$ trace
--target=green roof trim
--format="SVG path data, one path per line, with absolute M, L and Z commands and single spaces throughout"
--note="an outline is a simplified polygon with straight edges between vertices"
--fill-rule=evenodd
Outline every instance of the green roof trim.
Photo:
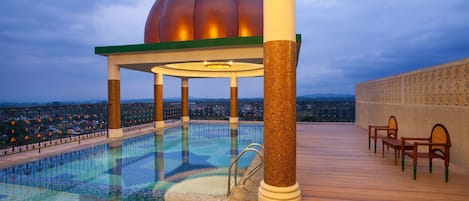
M 198 40 L 187 41 L 169 42 L 156 43 L 148 44 L 133 44 L 129 45 L 109 46 L 105 46 L 95 47 L 95 54 L 104 55 L 102 56 L 109 55 L 115 53 L 145 52 L 146 51 L 171 50 L 197 48 L 211 47 L 228 46 L 251 45 L 258 45 L 263 44 L 263 36 L 254 36 L 252 37 L 247 37 L 225 38 L 210 39 Z M 301 44 L 301 34 L 296 34 L 296 42 Z

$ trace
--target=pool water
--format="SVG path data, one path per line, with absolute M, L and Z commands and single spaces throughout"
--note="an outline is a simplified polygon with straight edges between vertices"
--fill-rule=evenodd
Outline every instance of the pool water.
M 215 188 L 227 189 L 226 181 L 217 178 L 227 178 L 227 168 L 234 157 L 251 142 L 263 143 L 263 126 L 256 124 L 242 124 L 235 128 L 231 127 L 227 124 L 190 124 L 167 129 L 162 133 L 152 133 L 72 152 L 50 157 L 0 170 L 0 200 L 136 200 L 164 200 L 166 193 L 184 191 L 180 193 L 193 192 L 210 194 Z M 240 167 L 246 168 L 254 157 L 254 153 L 247 153 L 239 162 Z M 206 181 L 201 183 L 197 181 Z

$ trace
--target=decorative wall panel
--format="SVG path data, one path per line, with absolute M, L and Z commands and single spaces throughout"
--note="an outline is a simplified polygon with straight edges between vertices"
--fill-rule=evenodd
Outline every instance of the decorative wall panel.
M 465 59 L 460 61 L 420 70 L 359 84 L 356 87 L 356 95 L 357 101 L 390 104 L 418 104 L 429 105 L 452 106 L 469 106 L 469 59 Z

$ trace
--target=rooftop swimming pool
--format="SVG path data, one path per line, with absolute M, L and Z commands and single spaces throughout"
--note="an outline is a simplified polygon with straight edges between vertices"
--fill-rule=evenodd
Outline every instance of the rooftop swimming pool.
M 167 129 L 160 133 L 152 133 L 122 140 L 113 141 L 110 143 L 50 157 L 0 170 L 0 200 L 90 200 L 94 201 L 105 200 L 169 200 L 168 196 L 184 197 L 203 196 L 225 196 L 227 185 L 227 174 L 231 159 L 250 143 L 263 143 L 263 126 L 259 124 L 240 124 L 236 129 L 227 124 L 189 124 Z M 247 153 L 239 162 L 240 167 L 246 168 L 254 157 L 254 153 Z

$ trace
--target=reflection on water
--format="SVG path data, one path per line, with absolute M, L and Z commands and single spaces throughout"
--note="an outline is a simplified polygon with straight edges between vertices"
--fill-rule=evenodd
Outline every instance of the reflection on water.
M 0 200 L 65 200 L 127 200 L 153 200 L 157 197 L 163 198 L 166 191 L 175 185 L 188 179 L 210 175 L 225 175 L 231 159 L 243 148 L 253 142 L 262 143 L 263 131 L 262 125 L 241 125 L 231 128 L 226 124 L 187 124 L 182 126 L 123 140 L 118 140 L 111 143 L 47 158 L 32 162 L 0 170 Z M 254 155 L 250 155 L 240 162 L 240 166 L 247 166 Z
M 116 167 L 111 169 L 109 176 L 109 196 L 110 200 L 121 200 L 122 194 L 122 144 L 123 144 L 122 140 L 117 140 L 110 143 L 109 144 L 108 158 L 113 158 L 116 160 L 108 160 L 109 166 L 110 167 Z
M 164 180 L 164 158 L 163 139 L 164 139 L 162 134 L 160 134 L 156 133 L 155 141 L 156 149 L 156 156 L 155 165 L 157 173 L 157 178 L 155 178 L 155 181 L 160 180 L 160 181 Z
M 230 124 L 230 145 L 231 149 L 230 150 L 231 158 L 234 159 L 238 154 L 238 132 L 239 124 Z

